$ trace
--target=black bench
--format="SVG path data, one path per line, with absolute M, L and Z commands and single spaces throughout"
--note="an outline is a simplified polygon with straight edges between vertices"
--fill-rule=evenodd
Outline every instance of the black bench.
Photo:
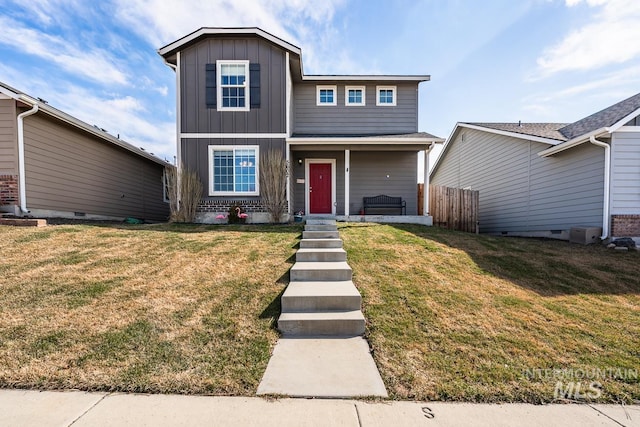
M 372 197 L 363 197 L 364 214 L 367 215 L 367 209 L 399 209 L 402 215 L 406 215 L 406 201 L 403 201 L 401 197 L 395 197 L 384 195 L 380 195 Z

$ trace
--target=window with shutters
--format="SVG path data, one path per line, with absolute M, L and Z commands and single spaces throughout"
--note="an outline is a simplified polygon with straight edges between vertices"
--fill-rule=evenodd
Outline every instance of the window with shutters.
M 221 111 L 223 110 L 234 111 L 248 111 L 250 108 L 250 84 L 249 61 L 216 61 L 217 75 L 217 109 Z

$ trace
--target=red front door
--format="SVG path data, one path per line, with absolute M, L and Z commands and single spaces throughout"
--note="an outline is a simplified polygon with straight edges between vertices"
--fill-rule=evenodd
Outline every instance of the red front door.
M 332 214 L 332 172 L 331 163 L 309 163 L 309 214 Z

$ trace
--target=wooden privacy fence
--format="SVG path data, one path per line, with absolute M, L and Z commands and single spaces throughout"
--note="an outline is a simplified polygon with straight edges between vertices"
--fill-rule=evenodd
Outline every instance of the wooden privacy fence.
M 429 209 L 430 213 L 433 218 L 433 225 L 455 230 L 467 232 L 478 233 L 479 231 L 478 213 L 479 207 L 479 191 L 467 190 L 441 186 L 429 185 Z M 424 191 L 419 187 L 418 197 L 420 198 L 421 190 Z

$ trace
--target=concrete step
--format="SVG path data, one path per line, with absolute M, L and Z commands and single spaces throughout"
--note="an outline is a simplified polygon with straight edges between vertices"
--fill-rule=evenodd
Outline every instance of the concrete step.
M 331 238 L 329 239 L 304 239 L 300 241 L 300 249 L 307 248 L 343 248 L 343 241 L 338 238 Z
M 363 335 L 365 328 L 365 320 L 361 310 L 352 310 L 350 311 L 333 311 L 311 312 L 290 312 L 282 313 L 278 321 L 278 328 L 283 335 L 288 336 L 316 336 L 321 335 L 344 336 L 352 336 Z
M 334 282 L 292 282 L 289 284 L 281 298 L 282 312 L 308 312 L 312 311 L 353 310 L 359 310 L 361 306 L 361 295 L 355 286 L 352 281 L 336 281 Z
M 333 262 L 346 261 L 347 257 L 346 251 L 341 248 L 300 248 L 296 254 L 296 261 L 301 262 Z
M 339 238 L 339 234 L 338 231 L 303 231 L 303 239 L 318 239 L 335 238 Z
M 306 225 L 336 225 L 336 221 L 335 220 L 327 219 L 307 219 L 305 222 Z
M 292 267 L 290 271 L 290 281 L 343 281 L 352 279 L 352 268 L 345 262 L 296 262 Z
M 337 227 L 335 224 L 331 225 L 310 225 L 306 224 L 304 230 L 307 231 L 337 231 Z

